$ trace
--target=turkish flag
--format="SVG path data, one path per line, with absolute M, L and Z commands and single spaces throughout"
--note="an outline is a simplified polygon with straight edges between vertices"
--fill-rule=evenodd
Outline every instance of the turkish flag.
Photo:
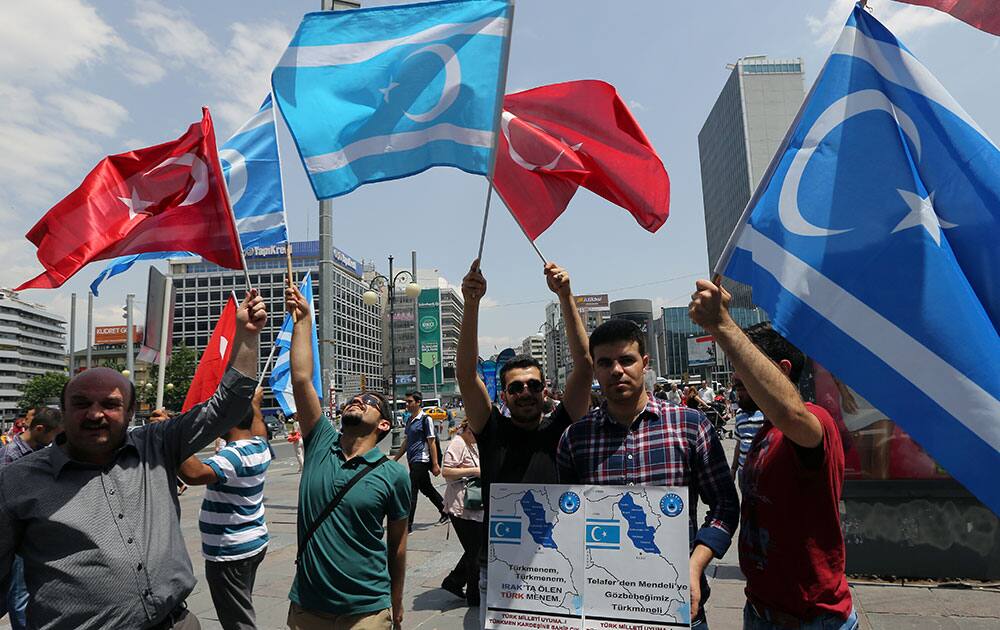
M 182 412 L 208 400 L 216 391 L 221 381 L 229 361 L 236 328 L 236 317 L 237 305 L 235 297 L 231 295 L 224 309 L 209 341 L 203 353 L 199 364 L 194 375 L 182 408 Z
M 669 212 L 669 178 L 661 160 L 613 86 L 601 81 L 584 80 L 548 85 L 505 96 L 494 176 L 494 186 L 530 240 L 534 240 L 551 225 L 565 209 L 578 187 L 582 186 L 629 211 L 640 225 L 653 233 L 665 222 Z
M 959 19 L 977 28 L 995 35 L 1000 35 L 1000 4 L 995 0 L 896 0 L 904 3 L 931 7 L 950 14 Z
M 37 257 L 47 271 L 17 288 L 57 288 L 89 262 L 132 254 L 169 251 L 189 251 L 221 266 L 236 269 L 242 268 L 240 243 L 225 189 L 225 182 L 219 163 L 212 121 L 208 109 L 203 107 L 203 120 L 194 124 L 177 140 L 104 158 L 86 177 L 79 187 L 50 209 L 25 236 L 38 247 Z

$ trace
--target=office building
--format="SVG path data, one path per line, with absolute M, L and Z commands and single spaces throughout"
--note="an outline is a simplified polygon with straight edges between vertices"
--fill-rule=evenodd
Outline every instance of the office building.
M 368 390 L 383 391 L 382 339 L 378 306 L 365 306 L 361 295 L 368 289 L 362 264 L 339 250 L 334 249 L 335 282 L 329 289 L 334 292 L 334 338 L 319 341 L 333 344 L 335 361 L 331 386 L 338 398 L 324 397 L 324 404 L 340 403 L 345 393 L 352 395 L 360 382 Z M 234 290 L 240 298 L 246 289 L 243 271 L 226 269 L 198 257 L 169 260 L 176 300 L 173 336 L 175 346 L 182 344 L 196 348 L 199 356 L 205 347 L 230 293 Z M 251 282 L 265 300 L 270 316 L 267 327 L 262 333 L 259 369 L 263 369 L 284 319 L 284 292 L 287 272 L 285 245 L 250 247 L 245 252 Z M 318 241 L 292 242 L 292 266 L 298 283 L 307 272 L 311 272 L 314 298 L 314 311 L 319 318 L 319 292 L 327 289 L 319 286 L 318 266 L 320 254 Z M 265 407 L 276 405 L 269 389 L 265 387 Z
M 455 377 L 455 365 L 458 341 L 464 308 L 464 302 L 461 294 L 439 275 L 437 270 L 418 269 L 416 280 L 423 290 L 437 291 L 436 295 L 425 294 L 431 303 L 436 302 L 438 307 L 435 315 L 437 319 L 436 331 L 430 332 L 440 349 L 439 356 L 440 370 L 425 368 L 421 377 L 420 362 L 421 356 L 417 349 L 417 299 L 407 297 L 403 291 L 404 282 L 397 286 L 393 311 L 395 343 L 396 397 L 401 399 L 407 391 L 419 390 L 425 398 L 438 398 L 445 402 L 449 402 L 460 396 Z M 384 337 L 384 372 L 387 384 L 392 377 L 392 358 L 391 337 L 388 325 L 389 320 L 387 291 L 382 287 L 382 310 Z M 420 338 L 427 341 L 427 331 Z
M 610 302 L 610 317 L 613 319 L 617 318 L 629 320 L 637 324 L 646 337 L 645 350 L 650 359 L 650 367 L 655 370 L 658 360 L 658 355 L 653 332 L 653 322 L 652 301 L 648 299 L 626 299 Z
M 541 335 L 531 335 L 522 340 L 518 350 L 518 354 L 530 356 L 537 361 L 544 367 L 547 362 L 545 338 Z
M 692 365 L 689 354 L 689 339 L 709 336 L 704 330 L 692 322 L 688 314 L 688 306 L 660 308 L 660 316 L 653 323 L 653 336 L 658 359 L 655 365 L 658 375 L 669 379 L 684 380 L 695 374 L 721 382 L 728 382 L 729 366 L 724 360 L 717 361 L 715 365 L 705 366 Z M 731 310 L 731 314 L 741 327 L 745 327 L 768 320 L 765 312 L 760 308 L 748 309 L 736 307 Z
M 713 267 L 719 259 L 755 188 L 763 176 L 804 98 L 804 77 L 802 59 L 779 60 L 760 56 L 743 57 L 735 63 L 728 79 L 698 135 L 705 222 L 709 265 Z M 752 308 L 752 296 L 748 286 L 728 281 L 726 287 L 733 294 L 733 307 Z
M 18 416 L 23 387 L 32 377 L 50 372 L 66 373 L 66 355 L 65 348 L 66 320 L 49 312 L 46 307 L 22 300 L 16 292 L 6 289 L 0 289 L 0 419 L 8 421 Z
M 542 325 L 545 339 L 546 365 L 545 376 L 553 390 L 560 391 L 564 388 L 566 378 L 573 366 L 569 350 L 560 304 L 556 301 L 546 305 L 545 320 Z M 611 312 L 607 294 L 575 295 L 577 307 L 588 335 L 598 326 L 610 318 Z
M 93 344 L 91 351 L 91 365 L 107 367 L 122 371 L 127 365 L 127 341 L 126 326 L 98 326 L 94 328 Z M 141 361 L 134 361 L 133 367 L 135 371 L 132 381 L 138 385 L 144 384 L 150 380 L 150 368 L 152 368 L 152 380 L 156 380 L 156 367 Z M 86 358 L 86 347 L 76 350 L 73 354 L 74 363 L 77 372 L 85 370 Z M 143 326 L 133 326 L 133 358 L 135 357 L 143 338 Z

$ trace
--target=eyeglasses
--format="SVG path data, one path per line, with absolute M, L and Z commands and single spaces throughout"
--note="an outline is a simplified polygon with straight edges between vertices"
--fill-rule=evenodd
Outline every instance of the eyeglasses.
M 358 400 L 366 406 L 374 407 L 380 411 L 381 417 L 388 418 L 387 414 L 381 400 L 376 396 L 369 394 L 364 394 L 353 397 L 347 404 L 348 406 Z
M 541 393 L 544 388 L 544 384 L 539 379 L 532 379 L 526 382 L 518 381 L 512 382 L 507 386 L 506 390 L 509 395 L 518 395 L 522 393 L 526 386 L 530 393 L 535 394 Z

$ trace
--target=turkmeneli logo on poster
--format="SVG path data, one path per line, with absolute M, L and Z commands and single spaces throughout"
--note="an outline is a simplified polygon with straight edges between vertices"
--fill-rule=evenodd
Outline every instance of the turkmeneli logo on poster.
M 430 333 L 436 330 L 438 325 L 436 317 L 430 316 L 425 316 L 420 319 L 419 323 L 421 331 L 425 333 Z

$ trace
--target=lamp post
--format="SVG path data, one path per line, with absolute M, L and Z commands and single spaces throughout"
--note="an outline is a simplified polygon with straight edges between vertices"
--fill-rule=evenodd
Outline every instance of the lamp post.
M 394 274 L 393 258 L 390 254 L 388 258 L 389 264 L 389 272 L 388 277 L 377 273 L 371 280 L 369 290 L 363 293 L 363 300 L 366 305 L 373 306 L 378 303 L 379 297 L 375 290 L 379 286 L 385 286 L 388 296 L 388 303 L 390 342 L 391 379 L 390 392 L 391 390 L 392 438 L 391 449 L 390 453 L 394 455 L 398 452 L 402 442 L 400 427 L 396 423 L 395 413 L 396 409 L 396 366 L 394 320 L 395 285 L 403 276 L 408 276 L 410 280 L 404 290 L 407 297 L 414 299 L 419 296 L 421 288 L 416 282 L 414 274 L 408 270 L 402 270 Z

